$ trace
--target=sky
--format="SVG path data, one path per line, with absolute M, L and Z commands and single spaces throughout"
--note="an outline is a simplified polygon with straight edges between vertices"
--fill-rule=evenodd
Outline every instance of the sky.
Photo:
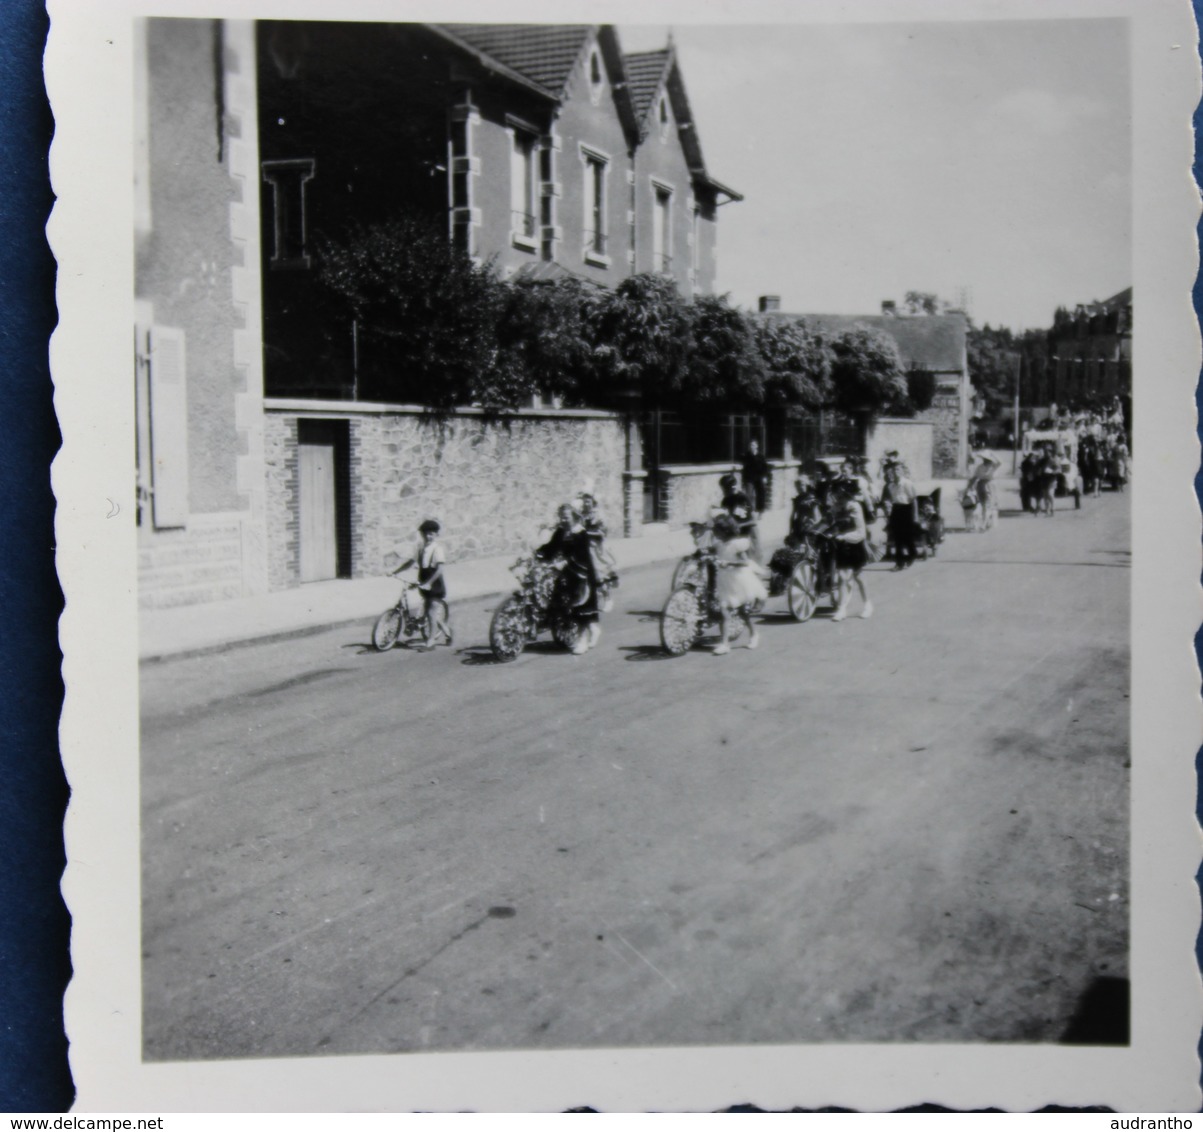
M 763 294 L 781 295 L 782 309 L 802 313 L 877 313 L 883 300 L 901 301 L 908 290 L 932 292 L 955 303 L 966 297 L 973 322 L 1020 329 L 1050 326 L 1055 308 L 1105 298 L 1131 285 L 1131 94 L 1128 25 L 1118 18 L 871 25 L 675 26 L 671 29 L 709 174 L 746 195 L 719 210 L 718 290 L 748 308 Z M 624 51 L 663 47 L 669 27 L 619 25 Z

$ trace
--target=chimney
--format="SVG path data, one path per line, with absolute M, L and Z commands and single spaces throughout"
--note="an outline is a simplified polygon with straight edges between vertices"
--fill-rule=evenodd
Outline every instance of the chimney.
M 764 313 L 778 311 L 780 310 L 780 295 L 762 295 L 759 299 L 759 312 Z
M 883 316 L 890 316 L 892 317 L 897 315 L 897 310 L 895 301 L 891 300 L 886 300 L 881 302 L 881 312 Z

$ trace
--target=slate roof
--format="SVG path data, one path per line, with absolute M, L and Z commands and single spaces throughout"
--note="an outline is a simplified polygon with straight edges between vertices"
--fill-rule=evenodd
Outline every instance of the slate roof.
M 734 200 L 743 200 L 743 195 L 708 176 L 684 86 L 672 47 L 623 56 L 613 25 L 475 24 L 431 24 L 426 27 L 477 57 L 482 64 L 507 75 L 510 79 L 538 93 L 558 100 L 564 96 L 568 81 L 585 48 L 595 32 L 615 86 L 616 103 L 625 128 L 634 141 L 645 136 L 647 118 L 661 84 L 666 83 L 689 169 L 695 178 Z
M 641 125 L 646 119 L 653 101 L 663 79 L 671 58 L 671 51 L 667 48 L 655 51 L 627 54 L 623 57 L 627 76 L 628 88 L 637 120 Z
M 965 364 L 967 321 L 962 314 L 912 316 L 799 314 L 776 311 L 763 313 L 760 317 L 777 319 L 802 320 L 813 330 L 834 335 L 858 325 L 888 333 L 896 343 L 905 368 L 922 368 L 937 373 L 961 372 Z
M 439 27 L 483 54 L 526 77 L 556 96 L 562 95 L 570 74 L 592 32 L 592 27 L 588 25 L 457 24 L 444 24 Z

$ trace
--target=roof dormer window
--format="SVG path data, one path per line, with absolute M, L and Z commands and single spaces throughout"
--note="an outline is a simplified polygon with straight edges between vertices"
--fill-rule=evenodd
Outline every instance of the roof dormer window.
M 589 77 L 591 101 L 597 106 L 603 91 L 603 73 L 599 54 L 596 48 L 590 52 L 589 65 Z

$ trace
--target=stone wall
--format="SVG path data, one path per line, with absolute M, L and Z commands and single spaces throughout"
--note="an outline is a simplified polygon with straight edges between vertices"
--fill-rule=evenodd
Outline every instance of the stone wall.
M 866 453 L 875 474 L 886 451 L 897 450 L 915 480 L 928 480 L 933 478 L 933 446 L 935 426 L 931 420 L 881 418 L 876 421 L 867 438 Z
M 792 460 L 770 460 L 770 480 L 768 494 L 768 506 L 770 510 L 791 509 L 795 491 L 794 483 L 801 470 L 801 461 Z
M 418 523 L 435 517 L 443 526 L 442 540 L 450 561 L 518 552 L 538 539 L 541 529 L 553 522 L 556 507 L 591 485 L 614 537 L 623 534 L 625 437 L 622 418 L 608 413 L 567 410 L 536 410 L 492 420 L 469 410 L 439 421 L 416 409 L 389 406 L 268 401 L 266 438 L 271 588 L 295 585 L 298 579 L 297 420 L 309 417 L 349 421 L 351 574 L 357 577 L 383 574 L 386 555 L 397 549 L 406 554 L 415 542 Z
M 668 526 L 673 529 L 683 528 L 691 522 L 705 520 L 712 509 L 719 504 L 724 494 L 720 484 L 721 477 L 729 472 L 740 475 L 740 466 L 733 464 L 704 464 L 700 465 L 668 465 L 660 468 L 660 486 L 662 513 Z M 769 511 L 791 507 L 794 492 L 793 485 L 800 466 L 798 461 L 770 461 L 770 475 L 766 501 Z
M 964 425 L 961 393 L 959 389 L 940 388 L 936 393 L 930 408 L 919 414 L 918 420 L 931 424 L 933 430 L 932 441 L 932 476 L 936 478 L 948 478 L 964 474 L 961 433 Z
M 269 589 L 273 591 L 297 584 L 299 573 L 299 548 L 297 416 L 268 412 L 265 423 L 265 473 L 268 519 L 268 567 Z
M 702 465 L 674 465 L 661 467 L 659 487 L 662 512 L 670 528 L 682 528 L 691 522 L 707 519 L 711 509 L 721 501 L 723 494 L 719 481 L 725 473 L 740 471 L 734 464 L 706 464 Z

